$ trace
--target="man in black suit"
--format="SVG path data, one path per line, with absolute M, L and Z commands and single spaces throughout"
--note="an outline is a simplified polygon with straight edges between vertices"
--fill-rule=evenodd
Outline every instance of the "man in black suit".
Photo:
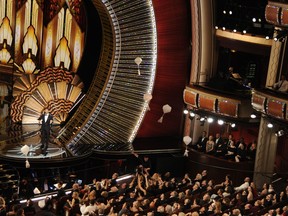
M 201 151 L 201 152 L 205 152 L 206 150 L 206 144 L 208 140 L 206 131 L 203 131 L 202 134 L 202 136 L 200 136 L 196 144 L 195 149 Z
M 221 133 L 216 133 L 215 146 L 216 146 L 215 150 L 216 148 L 215 155 L 218 156 L 223 156 L 225 155 L 227 151 L 227 146 L 225 142 L 224 144 L 224 142 L 220 134 Z
M 47 153 L 48 146 L 49 140 L 51 127 L 53 120 L 53 116 L 49 113 L 48 109 L 45 109 L 43 114 L 38 118 L 39 122 L 40 124 L 41 122 L 41 144 L 42 142 L 41 147 L 42 152 L 45 156 Z

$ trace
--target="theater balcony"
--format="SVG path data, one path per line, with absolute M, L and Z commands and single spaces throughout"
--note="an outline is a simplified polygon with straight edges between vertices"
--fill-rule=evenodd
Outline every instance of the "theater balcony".
M 287 124 L 288 118 L 287 114 L 288 94 L 266 88 L 267 89 L 256 89 L 252 91 L 252 97 L 251 101 L 252 103 L 252 107 L 257 111 L 261 113 L 265 116 L 275 121 L 279 124 Z
M 187 86 L 183 93 L 184 101 L 193 111 L 198 112 L 207 112 L 214 115 L 222 116 L 226 118 L 231 118 L 236 120 L 248 121 L 250 120 L 250 115 L 253 110 L 251 104 L 251 89 L 244 87 L 236 89 L 230 88 L 226 88 L 226 91 L 219 89 L 207 84 L 208 85 L 203 86 L 197 85 L 193 85 Z M 217 83 L 223 86 L 226 84 L 222 83 Z

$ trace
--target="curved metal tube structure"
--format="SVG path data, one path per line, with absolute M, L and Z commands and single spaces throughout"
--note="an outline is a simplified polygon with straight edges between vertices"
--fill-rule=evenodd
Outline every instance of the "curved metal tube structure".
M 132 149 L 131 144 L 135 137 L 146 111 L 148 104 L 143 97 L 145 93 L 152 93 L 155 76 L 157 53 L 157 44 L 156 25 L 152 1 L 132 0 L 118 0 L 114 1 L 104 0 L 94 0 L 93 3 L 99 14 L 101 20 L 103 37 L 101 53 L 98 66 L 95 73 L 94 78 L 85 98 L 74 115 L 60 132 L 57 138 L 61 143 L 66 145 L 70 149 L 78 145 L 87 144 L 94 145 L 94 150 L 117 151 L 128 151 Z M 142 74 L 138 75 L 138 65 L 134 62 L 137 57 L 141 57 L 142 61 L 139 67 Z M 72 151 L 72 155 L 76 154 Z

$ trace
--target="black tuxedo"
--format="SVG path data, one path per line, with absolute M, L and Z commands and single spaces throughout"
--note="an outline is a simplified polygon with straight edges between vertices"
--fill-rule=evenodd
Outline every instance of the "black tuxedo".
M 47 118 L 45 122 L 45 116 L 46 114 L 43 114 L 37 119 L 41 121 L 41 144 L 42 142 L 41 149 L 42 147 L 45 153 L 48 147 L 49 140 L 51 127 L 52 122 L 53 118 L 53 116 L 51 114 L 47 113 L 48 117 L 47 115 Z
M 203 151 L 201 152 L 206 152 L 206 144 L 208 140 L 208 138 L 206 137 L 201 137 L 203 136 L 199 137 L 197 144 L 198 148 L 198 150 Z

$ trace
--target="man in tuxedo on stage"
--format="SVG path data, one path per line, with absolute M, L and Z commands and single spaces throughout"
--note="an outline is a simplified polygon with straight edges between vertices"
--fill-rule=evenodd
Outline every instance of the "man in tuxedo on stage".
M 50 114 L 48 110 L 49 109 L 45 109 L 43 114 L 38 118 L 39 122 L 40 124 L 41 122 L 41 130 L 40 128 L 41 134 L 41 149 L 43 154 L 46 155 L 47 153 L 48 146 L 50 135 L 51 126 L 53 121 L 53 115 Z

